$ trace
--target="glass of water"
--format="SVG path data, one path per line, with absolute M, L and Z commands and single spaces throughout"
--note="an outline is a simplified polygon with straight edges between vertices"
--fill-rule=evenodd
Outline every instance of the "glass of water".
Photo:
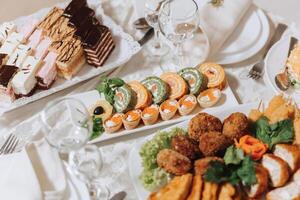
M 188 40 L 193 38 L 195 32 L 199 26 L 199 21 L 198 8 L 197 3 L 193 0 L 169 0 L 163 4 L 160 12 L 159 19 L 159 27 L 163 35 L 171 42 L 172 42 L 176 50 L 172 58 L 167 58 L 162 61 L 162 65 L 168 65 L 172 64 L 179 69 L 183 67 L 188 67 L 185 59 L 183 50 L 182 46 L 184 42 Z
M 160 32 L 158 22 L 158 18 L 160 10 L 163 4 L 166 0 L 145 0 L 145 18 L 147 22 L 150 26 L 154 28 L 155 36 L 153 40 L 149 43 L 148 48 L 148 49 L 152 55 L 156 56 L 160 56 L 165 55 L 168 51 L 169 50 L 168 46 L 162 43 L 159 37 Z

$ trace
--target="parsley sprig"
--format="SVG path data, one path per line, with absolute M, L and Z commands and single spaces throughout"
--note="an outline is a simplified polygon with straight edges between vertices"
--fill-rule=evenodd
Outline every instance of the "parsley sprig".
M 105 97 L 106 101 L 107 101 L 111 104 L 115 103 L 114 102 L 115 90 L 119 87 L 123 86 L 125 83 L 122 79 L 118 78 L 109 78 L 104 76 L 100 78 L 100 82 L 96 88 L 96 91 L 97 89 L 99 93 L 103 93 Z
M 92 140 L 100 136 L 105 130 L 103 126 L 102 118 L 96 118 L 94 115 L 93 117 L 93 121 L 92 134 L 90 138 Z

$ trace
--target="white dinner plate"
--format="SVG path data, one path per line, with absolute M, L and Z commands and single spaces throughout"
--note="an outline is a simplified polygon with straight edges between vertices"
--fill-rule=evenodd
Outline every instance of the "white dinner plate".
M 275 82 L 275 79 L 276 75 L 284 70 L 285 65 L 287 58 L 290 40 L 290 37 L 284 37 L 274 45 L 273 46 L 269 51 L 266 57 L 265 62 L 265 73 L 267 81 L 267 83 L 274 91 L 274 92 L 278 94 L 283 93 L 289 96 L 293 97 L 294 100 L 298 103 L 300 103 L 300 93 L 299 89 L 298 91 L 292 88 L 292 87 L 286 91 L 284 92 L 280 90 L 277 86 Z M 300 37 L 296 39 L 300 40 Z
M 138 197 L 140 200 L 144 200 L 147 199 L 150 194 L 150 192 L 144 189 L 139 179 L 139 177 L 143 169 L 142 165 L 142 161 L 140 156 L 139 153 L 141 146 L 153 138 L 155 134 L 153 134 L 149 136 L 145 138 L 144 138 L 135 144 L 130 153 L 128 162 L 129 164 L 129 170 L 131 179 Z M 231 108 L 229 107 L 221 111 L 205 111 L 217 117 L 222 121 L 232 113 L 235 112 L 241 112 L 247 115 L 250 111 L 252 109 L 257 107 L 259 103 L 260 102 L 256 102 L 256 103 L 245 104 L 236 106 Z M 175 127 L 179 127 L 187 130 L 188 126 L 189 120 L 188 120 L 178 124 L 177 124 L 166 129 L 162 130 L 163 131 L 169 131 Z
M 268 40 L 270 33 L 270 27 L 268 19 L 264 12 L 253 4 L 248 10 L 236 28 L 231 35 L 226 41 L 223 45 L 218 54 L 213 55 L 212 59 L 216 62 L 222 64 L 230 64 L 240 62 L 245 60 L 253 56 L 261 50 L 264 46 Z

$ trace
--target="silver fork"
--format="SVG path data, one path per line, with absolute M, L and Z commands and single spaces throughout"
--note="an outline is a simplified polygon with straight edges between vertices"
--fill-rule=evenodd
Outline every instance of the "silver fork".
M 280 23 L 276 28 L 275 32 L 272 37 L 266 48 L 262 57 L 261 60 L 252 67 L 247 76 L 252 79 L 257 80 L 260 78 L 261 78 L 263 72 L 264 66 L 264 60 L 267 54 L 270 49 L 276 42 L 280 40 L 281 37 L 287 28 L 287 25 Z
M 11 133 L 5 141 L 3 145 L 1 146 L 0 151 L 0 155 L 9 154 L 14 152 L 19 142 L 18 138 L 13 134 Z

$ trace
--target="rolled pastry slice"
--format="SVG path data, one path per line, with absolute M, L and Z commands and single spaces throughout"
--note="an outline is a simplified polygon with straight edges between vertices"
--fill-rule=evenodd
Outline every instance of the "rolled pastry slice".
M 178 100 L 167 100 L 161 104 L 159 109 L 160 113 L 161 116 L 163 120 L 168 120 L 175 116 L 176 113 L 178 109 L 179 105 L 180 104 L 176 101 Z
M 126 130 L 130 130 L 135 128 L 139 125 L 141 118 L 141 111 L 137 109 L 136 110 L 128 111 L 125 115 L 123 119 L 123 123 Z
M 222 95 L 220 90 L 216 88 L 210 88 L 200 93 L 200 94 L 197 98 L 198 104 L 199 102 L 200 107 L 205 108 L 211 107 L 215 105 L 221 98 L 221 94 Z
M 182 97 L 179 101 L 179 108 L 178 108 L 180 115 L 187 115 L 191 113 L 195 108 L 197 104 L 197 100 L 195 96 L 192 94 L 188 94 L 190 95 L 186 95 Z
M 226 84 L 226 80 L 225 73 L 224 69 L 218 64 L 214 63 L 203 63 L 205 64 L 201 64 L 198 69 L 203 74 L 208 78 L 208 83 L 207 87 L 210 88 L 217 88 L 221 90 L 225 88 Z
M 121 128 L 123 123 L 122 122 L 124 116 L 125 115 L 121 113 L 117 113 L 115 114 L 111 117 L 108 119 L 104 121 L 104 127 L 106 132 L 109 133 L 113 133 L 117 131 Z
M 188 85 L 189 90 L 191 94 L 198 95 L 199 93 L 207 88 L 207 79 L 200 71 L 195 68 L 185 68 L 181 70 L 178 73 L 186 82 Z
M 122 86 L 117 88 L 116 91 L 114 99 L 114 107 L 118 113 L 124 113 L 131 109 L 135 107 L 136 101 L 136 93 L 126 84 Z
M 142 113 L 141 117 L 145 125 L 151 125 L 155 123 L 158 119 L 159 113 L 159 107 L 156 105 L 152 105 L 150 106 L 145 108 Z
M 133 81 L 127 84 L 131 87 L 131 88 L 137 95 L 137 102 L 135 106 L 135 109 L 143 109 L 152 104 L 152 98 L 150 92 L 146 89 L 144 85 L 137 81 Z
M 153 102 L 156 104 L 159 104 L 166 100 L 168 98 L 169 90 L 168 86 L 164 81 L 157 77 L 153 76 L 152 76 L 145 79 L 141 82 L 147 89 L 152 95 Z
M 184 79 L 179 75 L 175 73 L 171 72 L 168 72 L 161 75 L 161 79 L 166 82 L 169 85 L 170 89 L 170 94 L 169 99 L 173 100 L 178 99 L 185 95 L 188 91 L 188 87 Z
M 98 100 L 89 110 L 89 112 L 91 116 L 95 116 L 96 118 L 100 118 L 104 121 L 111 117 L 113 110 L 113 108 L 110 103 L 105 100 Z

